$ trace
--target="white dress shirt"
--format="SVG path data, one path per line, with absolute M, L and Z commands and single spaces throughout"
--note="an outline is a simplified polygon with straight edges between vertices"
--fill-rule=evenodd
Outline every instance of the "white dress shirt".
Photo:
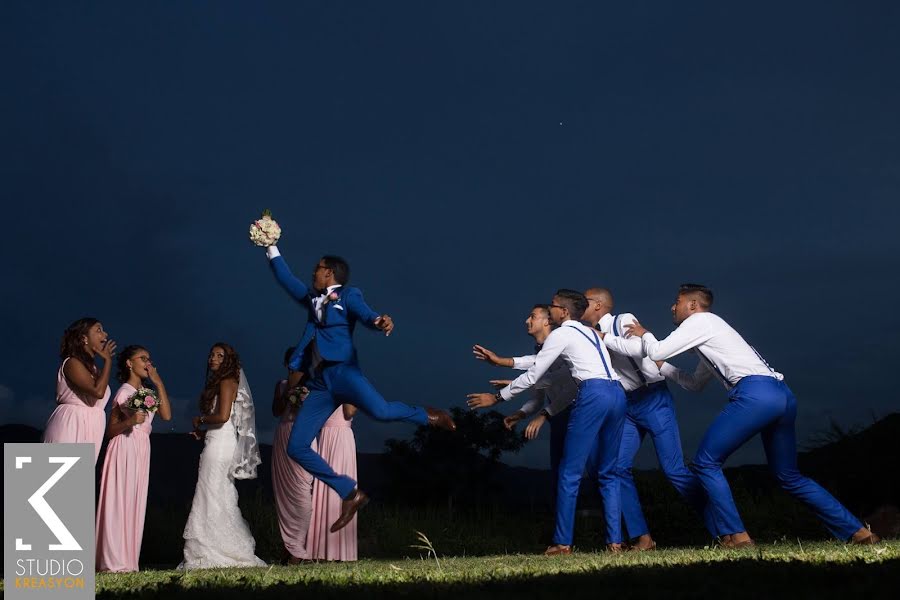
M 520 410 L 525 414 L 530 416 L 544 408 L 550 416 L 558 414 L 571 404 L 577 394 L 577 384 L 572 378 L 568 365 L 562 357 L 558 357 L 551 365 L 547 372 L 534 386 L 535 395 L 523 404 Z M 537 355 L 513 357 L 513 368 L 520 370 L 527 370 L 533 366 Z
M 649 331 L 641 338 L 644 352 L 651 360 L 664 360 L 693 349 L 700 359 L 697 369 L 692 374 L 668 364 L 660 370 L 663 375 L 674 380 L 684 388 L 696 391 L 701 390 L 714 375 L 729 389 L 733 387 L 744 377 L 754 375 L 767 376 L 782 380 L 784 376 L 770 367 L 756 350 L 719 316 L 709 312 L 700 312 L 692 315 L 683 321 L 679 327 L 663 340 L 659 341 Z
M 636 319 L 632 313 L 623 313 L 619 315 L 605 314 L 598 323 L 601 331 L 605 334 L 603 341 L 607 348 L 612 351 L 611 358 L 613 367 L 620 376 L 623 387 L 628 392 L 641 388 L 645 385 L 665 380 L 655 362 L 644 355 L 642 343 L 640 339 L 633 336 L 628 338 L 624 337 L 624 329 L 625 325 L 634 323 Z
M 573 379 L 578 383 L 591 379 L 620 380 L 612 366 L 609 354 L 599 335 L 591 328 L 573 320 L 568 320 L 552 331 L 545 341 L 532 366 L 499 393 L 503 400 L 508 400 L 535 385 L 544 375 L 558 357 L 562 357 L 568 366 Z M 594 345 L 595 340 L 599 343 L 599 347 Z

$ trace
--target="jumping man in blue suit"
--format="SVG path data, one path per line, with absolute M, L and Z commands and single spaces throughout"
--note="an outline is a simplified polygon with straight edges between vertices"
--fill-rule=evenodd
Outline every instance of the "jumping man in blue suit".
M 302 372 L 311 376 L 306 385 L 310 392 L 295 419 L 287 449 L 288 455 L 311 474 L 336 491 L 343 500 L 341 515 L 329 529 L 334 532 L 347 525 L 355 513 L 368 502 L 368 498 L 350 477 L 336 473 L 310 446 L 325 422 L 338 406 L 345 403 L 354 405 L 378 421 L 404 421 L 422 425 L 430 425 L 453 431 L 457 428 L 448 412 L 431 408 L 414 407 L 400 402 L 387 402 L 361 372 L 352 340 L 353 331 L 357 323 L 389 335 L 395 326 L 389 315 L 380 315 L 367 305 L 360 290 L 346 285 L 349 279 L 349 264 L 337 256 L 324 256 L 318 262 L 313 273 L 311 289 L 293 275 L 276 246 L 271 246 L 266 250 L 276 279 L 291 296 L 308 309 L 308 320 L 303 336 L 287 365 L 297 373 L 289 383 L 289 388 L 298 384 Z

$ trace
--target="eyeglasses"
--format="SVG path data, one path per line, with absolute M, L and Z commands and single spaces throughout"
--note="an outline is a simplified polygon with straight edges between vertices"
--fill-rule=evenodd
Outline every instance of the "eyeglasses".
M 549 308 L 553 308 L 566 309 L 566 307 L 559 305 L 553 304 L 549 304 L 548 306 Z
M 317 265 L 315 270 L 316 272 L 321 269 L 329 269 L 329 267 L 325 265 Z

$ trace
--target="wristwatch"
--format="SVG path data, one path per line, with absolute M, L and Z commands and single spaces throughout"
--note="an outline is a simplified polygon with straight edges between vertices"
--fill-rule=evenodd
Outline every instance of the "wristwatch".
M 497 402 L 503 402 L 505 401 L 500 392 L 499 390 L 495 395 L 495 398 Z
M 199 419 L 200 424 L 205 424 L 205 415 L 201 415 Z
M 548 412 L 546 408 L 542 408 L 539 413 L 541 415 L 548 419 L 551 417 L 550 413 Z

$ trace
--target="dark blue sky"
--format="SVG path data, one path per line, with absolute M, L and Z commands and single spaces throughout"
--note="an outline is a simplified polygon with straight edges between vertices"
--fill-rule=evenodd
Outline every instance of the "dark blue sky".
M 7 320 L 0 353 L 0 421 L 42 425 L 52 410 L 58 340 L 66 324 L 82 315 L 97 315 L 119 343 L 149 346 L 176 404 L 175 431 L 188 430 L 211 343 L 222 338 L 238 348 L 260 409 L 259 426 L 268 438 L 274 425 L 267 409 L 284 347 L 299 340 L 305 316 L 275 284 L 262 253 L 245 239 L 248 223 L 268 206 L 284 227 L 282 253 L 304 279 L 323 252 L 345 255 L 371 306 L 394 316 L 398 329 L 388 340 L 362 329 L 356 334 L 364 369 L 386 396 L 414 403 L 463 406 L 465 392 L 487 390 L 486 380 L 505 373 L 474 362 L 468 349 L 477 341 L 505 354 L 524 353 L 532 346 L 522 323 L 533 302 L 547 301 L 557 287 L 610 286 L 621 310 L 634 312 L 659 335 L 669 332 L 672 292 L 681 281 L 703 282 L 717 291 L 717 309 L 784 374 L 800 400 L 800 441 L 835 420 L 860 425 L 899 407 L 892 385 L 900 322 L 895 308 L 900 268 L 900 112 L 900 8 L 893 2 L 722 3 L 592 2 L 319 3 L 132 3 L 4 2 L 0 7 L 0 198 L 3 204 L 1 309 Z M 676 394 L 686 453 L 692 454 L 705 428 L 724 403 L 724 391 L 713 385 L 702 395 Z M 356 427 L 360 450 L 379 451 L 385 438 L 409 434 L 409 425 L 378 425 L 361 416 Z M 510 462 L 546 466 L 547 433 Z M 734 461 L 757 460 L 756 441 Z

